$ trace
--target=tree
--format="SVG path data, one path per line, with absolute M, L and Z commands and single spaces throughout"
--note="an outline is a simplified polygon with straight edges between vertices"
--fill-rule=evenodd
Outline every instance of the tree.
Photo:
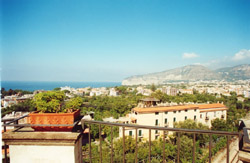
M 156 90 L 156 87 L 153 83 L 150 88 L 153 92 Z
M 192 150 L 193 144 L 192 139 L 191 139 L 187 136 L 186 135 L 182 135 L 180 139 L 181 142 L 180 147 L 181 145 L 180 150 L 180 157 L 181 155 L 180 160 L 182 162 L 190 162 L 192 159 Z
M 2 93 L 1 98 L 4 98 L 5 96 L 9 96 L 17 94 L 21 95 L 28 94 L 32 94 L 33 92 L 23 90 L 17 89 L 14 90 L 10 89 L 7 91 L 6 92 L 5 88 L 1 88 L 1 95 Z
M 63 90 L 64 93 L 70 93 L 70 91 L 68 90 Z
M 57 113 L 62 111 L 62 107 L 65 97 L 65 96 L 64 92 L 58 91 L 49 91 L 47 92 L 43 92 L 35 95 L 35 97 L 33 99 L 34 104 L 38 111 L 43 113 L 47 112 L 52 113 Z
M 65 112 L 73 112 L 73 110 L 75 110 L 80 109 L 83 103 L 83 99 L 80 97 L 77 97 L 73 98 L 68 101 L 67 102 L 65 105 L 64 113 Z
M 62 89 L 59 87 L 55 88 L 54 87 L 54 91 L 60 91 Z
M 211 121 L 212 128 L 211 126 L 212 131 L 213 130 L 222 131 L 228 131 L 228 125 L 226 121 L 226 120 L 221 119 L 217 118 Z
M 156 91 L 153 93 L 152 92 L 152 96 L 158 99 L 163 102 L 165 102 L 169 101 L 169 96 L 162 92 L 163 91 L 158 90 Z
M 208 130 L 209 128 L 209 127 L 201 123 L 198 123 L 190 119 L 186 119 L 188 120 L 178 122 L 177 124 L 177 122 L 174 124 L 176 128 L 195 129 L 204 130 Z M 206 142 L 208 142 L 208 135 L 202 134 L 197 134 L 196 137 L 196 141 L 199 141 L 200 145 L 205 145 Z M 184 133 L 180 135 L 185 135 L 192 139 L 193 138 L 193 134 L 185 133 Z
M 118 91 L 119 91 L 120 94 L 127 94 L 127 87 L 125 86 L 118 86 L 114 88 Z

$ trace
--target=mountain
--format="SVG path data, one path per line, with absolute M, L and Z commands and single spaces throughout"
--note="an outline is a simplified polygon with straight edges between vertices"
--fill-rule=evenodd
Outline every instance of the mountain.
M 217 73 L 203 66 L 199 65 L 190 65 L 186 66 L 174 69 L 168 70 L 161 72 L 148 74 L 144 75 L 134 76 L 127 78 L 122 81 L 122 85 L 141 85 L 139 84 L 145 85 L 154 84 L 163 84 L 170 81 L 183 81 L 206 80 L 221 79 L 221 76 Z
M 250 79 L 250 64 L 243 64 L 245 65 L 240 65 L 232 67 L 222 68 L 216 70 L 217 73 L 221 75 L 224 79 L 229 80 L 237 80 L 242 79 L 240 80 Z
M 248 64 L 246 65 L 241 65 L 233 67 L 223 68 L 214 71 L 200 65 L 190 65 L 178 68 L 168 70 L 161 72 L 154 73 L 142 75 L 133 76 L 125 79 L 122 81 L 122 85 L 141 85 L 160 84 L 164 84 L 168 82 L 181 81 L 186 81 L 207 80 L 233 80 L 250 79 L 250 65 Z

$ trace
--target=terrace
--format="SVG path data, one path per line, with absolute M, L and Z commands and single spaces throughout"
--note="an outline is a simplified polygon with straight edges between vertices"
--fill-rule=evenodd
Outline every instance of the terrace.
M 208 135 L 208 143 L 205 148 L 208 148 L 208 157 L 206 162 L 216 162 L 220 159 L 227 163 L 232 162 L 237 162 L 241 161 L 245 162 L 249 162 L 250 142 L 248 134 L 250 128 L 243 127 L 243 132 L 226 132 L 222 131 L 200 130 L 195 130 L 163 127 L 138 125 L 128 124 L 114 123 L 99 121 L 83 120 L 74 123 L 74 131 L 67 134 L 76 133 L 84 137 L 84 135 L 87 136 L 85 141 L 89 144 L 87 149 L 82 151 L 80 147 L 81 158 L 74 162 L 82 162 L 82 158 L 86 162 L 106 162 L 103 158 L 103 144 L 105 140 L 102 134 L 103 127 L 109 127 L 110 131 L 109 162 L 115 162 L 114 157 L 114 151 L 115 149 L 114 144 L 116 140 L 114 136 L 114 127 L 118 127 L 122 129 L 123 133 L 122 142 L 122 149 L 123 147 L 121 162 L 127 162 L 126 154 L 126 145 L 125 128 L 133 128 L 136 130 L 135 141 L 135 149 L 134 158 L 135 162 L 141 162 L 138 158 L 139 142 L 140 144 L 139 136 L 137 131 L 140 129 L 145 129 L 149 130 L 148 148 L 147 154 L 148 158 L 147 162 L 152 162 L 152 148 L 151 133 L 155 130 L 164 134 L 171 132 L 176 134 L 176 144 L 177 148 L 176 152 L 176 156 L 173 160 L 173 162 L 181 162 L 181 157 L 180 153 L 181 149 L 181 142 L 180 136 L 185 133 L 191 134 L 193 138 L 192 155 L 192 163 L 199 161 L 196 155 L 196 143 L 198 135 Z M 2 147 L 4 151 L 3 161 L 6 163 L 12 160 L 12 154 L 9 161 L 7 151 L 10 140 L 11 142 L 13 138 L 12 133 L 28 133 L 23 131 L 29 130 L 29 135 L 35 134 L 39 136 L 39 132 L 34 132 L 30 130 L 30 127 L 35 126 L 44 126 L 42 125 L 18 124 L 18 121 L 28 116 L 24 116 L 14 119 L 2 119 L 4 131 L 3 136 L 4 145 Z M 226 137 L 226 146 L 223 154 L 223 150 L 221 153 L 221 158 L 216 158 L 212 154 L 215 147 L 215 143 L 213 140 L 213 135 L 217 135 L 219 136 Z M 90 141 L 94 137 L 91 137 L 93 126 L 98 127 L 99 131 L 99 138 L 98 143 Z M 98 155 L 93 155 L 92 143 L 98 144 Z M 162 162 L 166 162 L 167 157 L 165 152 L 163 152 L 159 157 Z M 168 139 L 163 138 L 162 149 L 164 151 L 167 149 L 166 142 Z M 14 130 L 6 132 L 6 127 L 13 126 L 16 128 Z M 58 132 L 57 134 L 60 138 L 60 135 L 65 134 L 65 132 Z M 84 131 L 87 131 L 87 134 L 83 134 Z M 59 125 L 50 125 L 53 126 L 61 126 Z M 59 140 L 54 137 L 55 141 Z M 50 139 L 50 143 L 54 140 Z

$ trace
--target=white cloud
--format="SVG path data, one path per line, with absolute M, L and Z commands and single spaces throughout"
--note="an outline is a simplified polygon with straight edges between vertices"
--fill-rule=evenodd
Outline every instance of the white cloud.
M 212 69 L 215 69 L 225 67 L 230 67 L 243 64 L 249 64 L 250 62 L 250 50 L 244 49 L 241 50 L 233 55 L 234 56 L 225 56 L 221 58 L 218 58 L 201 64 Z
M 183 53 L 182 58 L 185 59 L 195 58 L 199 57 L 197 54 L 193 53 Z
M 250 50 L 243 49 L 241 50 L 232 57 L 233 62 L 234 61 L 238 61 L 243 60 L 249 58 L 250 60 Z

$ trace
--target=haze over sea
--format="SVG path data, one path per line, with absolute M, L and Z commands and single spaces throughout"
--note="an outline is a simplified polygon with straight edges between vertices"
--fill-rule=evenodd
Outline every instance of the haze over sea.
M 54 82 L 48 81 L 1 81 L 1 88 L 5 88 L 5 90 L 14 89 L 18 89 L 30 91 L 39 90 L 53 90 L 54 88 L 68 86 L 74 88 L 79 88 L 90 87 L 94 88 L 103 87 L 111 87 L 120 86 L 121 84 L 121 82 L 79 82 L 61 81 L 62 82 L 56 81 L 52 81 Z

